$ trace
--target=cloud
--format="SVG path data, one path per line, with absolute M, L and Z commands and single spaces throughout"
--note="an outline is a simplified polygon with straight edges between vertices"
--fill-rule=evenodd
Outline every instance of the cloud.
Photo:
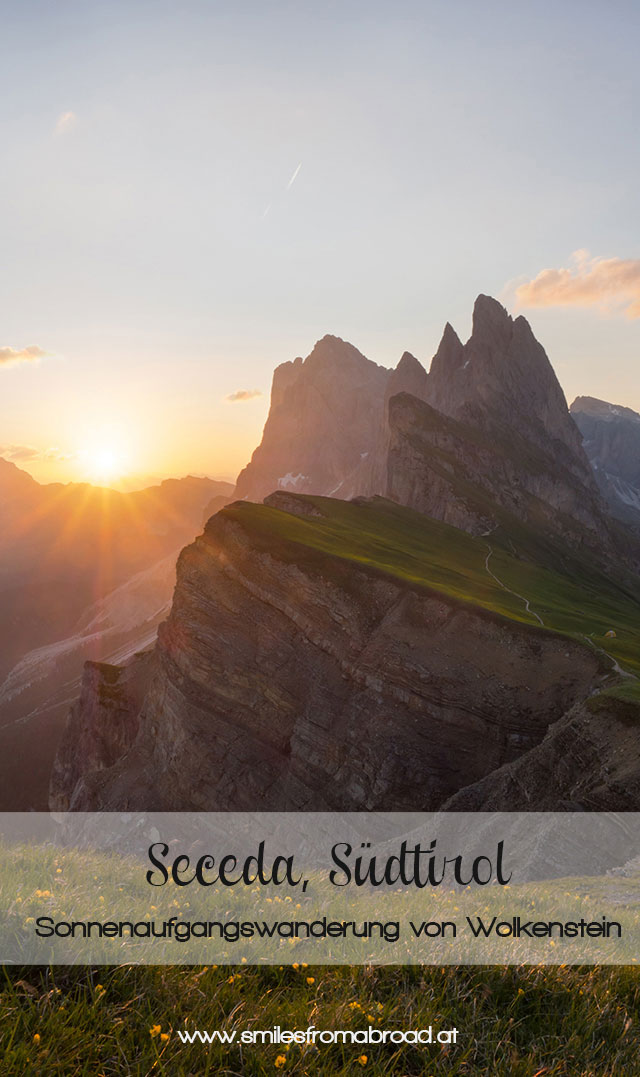
M 64 111 L 58 118 L 55 125 L 54 133 L 57 135 L 62 135 L 67 134 L 73 130 L 77 123 L 77 115 L 72 111 Z
M 19 461 L 24 462 L 32 460 L 44 460 L 65 461 L 72 459 L 75 454 L 65 452 L 56 447 L 52 447 L 45 449 L 40 449 L 33 446 L 12 444 L 13 445 L 0 445 L 0 456 L 12 461 Z
M 244 402 L 261 396 L 262 392 L 256 388 L 252 390 L 239 390 L 234 392 L 226 397 L 228 402 Z
M 533 279 L 520 285 L 516 290 L 516 298 L 522 307 L 568 306 L 599 307 L 610 313 L 624 312 L 631 319 L 640 318 L 640 259 L 603 258 L 591 257 L 588 251 L 580 250 L 571 255 L 571 266 L 558 269 L 544 269 Z
M 39 458 L 40 454 L 39 450 L 31 446 L 15 445 L 9 445 L 7 446 L 0 446 L 0 455 L 6 459 L 14 461 L 26 461 Z
M 11 366 L 25 362 L 33 362 L 47 356 L 48 353 L 38 346 L 31 346 L 20 349 L 16 349 L 9 346 L 0 346 L 0 365 Z

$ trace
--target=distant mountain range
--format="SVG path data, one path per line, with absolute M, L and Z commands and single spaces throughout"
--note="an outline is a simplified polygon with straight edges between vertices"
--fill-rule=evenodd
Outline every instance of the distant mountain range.
M 584 439 L 584 447 L 594 470 L 596 480 L 613 514 L 640 530 L 640 415 L 629 408 L 612 404 L 589 397 L 578 397 L 571 406 L 571 413 Z
M 200 478 L 171 479 L 147 489 L 126 494 L 85 484 L 40 484 L 13 464 L 0 457 L 0 510 L 3 516 L 0 537 L 0 806 L 6 810 L 46 805 L 50 769 L 71 700 L 77 695 L 85 659 L 120 661 L 142 647 L 153 645 L 158 624 L 168 611 L 175 580 L 175 563 L 179 549 L 199 531 L 213 497 L 218 508 L 229 500 L 233 485 Z
M 496 300 L 481 295 L 475 303 L 472 336 L 464 345 L 448 324 L 428 372 L 407 352 L 394 371 L 384 370 L 337 337 L 323 337 L 308 357 L 277 367 L 263 440 L 237 481 L 236 502 L 216 513 L 179 559 L 173 604 L 153 650 L 122 665 L 89 663 L 53 770 L 50 805 L 58 809 L 405 809 L 463 804 L 634 809 L 640 805 L 640 762 L 628 749 L 639 728 L 640 538 L 612 511 L 609 481 L 603 486 L 589 438 L 586 447 L 546 355 L 523 317 L 512 319 Z M 600 434 L 592 439 L 609 476 L 621 472 L 630 441 L 615 450 Z

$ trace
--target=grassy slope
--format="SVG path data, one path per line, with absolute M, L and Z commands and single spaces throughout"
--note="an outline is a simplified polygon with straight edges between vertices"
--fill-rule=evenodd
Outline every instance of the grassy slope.
M 519 1077 L 580 1075 L 584 1077 L 630 1077 L 640 1071 L 640 981 L 637 968 L 526 967 L 522 968 L 297 968 L 189 968 L 159 967 L 23 969 L 0 977 L 0 1050 L 4 1050 L 3 1077 L 45 1074 L 49 1077 L 87 1077 L 121 1075 L 179 1077 L 213 1075 L 270 1075 L 277 1072 L 337 1077 L 348 1074 Z M 272 1046 L 231 1047 L 180 1044 L 175 1029 L 307 1028 L 363 1029 L 370 1023 L 380 1028 L 458 1027 L 460 1040 L 456 1047 L 372 1046 L 323 1046 L 316 1051 Z
M 509 967 L 309 967 L 296 963 L 294 950 L 282 964 L 263 968 L 240 964 L 232 966 L 8 967 L 0 972 L 0 1073 L 5 1077 L 42 1074 L 75 1077 L 224 1075 L 267 1075 L 277 1071 L 299 1075 L 433 1075 L 512 1077 L 579 1075 L 583 1077 L 624 1077 L 637 1073 L 640 1054 L 640 980 L 638 966 L 607 967 L 533 966 Z M 458 1028 L 460 1040 L 455 1047 L 340 1044 L 307 1048 L 269 1044 L 246 1047 L 181 1043 L 179 1031 L 271 1030 L 277 1024 L 283 1029 L 362 1030 L 371 1025 L 379 1029 Z M 48 898 L 33 886 L 44 878 L 71 908 L 96 871 L 99 878 L 105 870 L 105 857 L 49 847 L 43 852 L 29 846 L 15 853 L 25 869 L 18 921 L 29 911 L 40 915 Z M 587 899 L 572 885 L 571 893 L 578 904 L 572 916 L 598 917 L 602 905 L 590 885 Z M 447 891 L 430 910 L 438 918 L 446 918 L 460 897 Z M 109 878 L 114 892 L 135 868 L 126 859 Z M 112 892 L 105 890 L 107 901 L 84 914 L 101 920 L 112 906 Z M 602 891 L 610 902 L 615 881 L 605 878 Z M 626 905 L 631 902 L 628 878 L 620 882 Z M 557 882 L 564 906 L 570 880 Z M 191 916 L 190 906 L 179 894 L 185 919 Z M 4 878 L 0 883 L 10 893 L 16 881 Z M 61 874 L 52 874 L 52 864 L 61 864 Z
M 251 531 L 252 540 L 286 559 L 314 562 L 330 574 L 332 557 L 353 563 L 364 569 L 388 574 L 412 586 L 441 593 L 451 599 L 478 607 L 487 612 L 540 628 L 534 613 L 528 612 L 522 599 L 504 589 L 486 570 L 487 553 L 491 550 L 490 569 L 507 587 L 528 599 L 548 629 L 582 640 L 587 636 L 632 673 L 640 674 L 640 599 L 605 576 L 587 559 L 580 560 L 564 551 L 556 555 L 554 547 L 518 523 L 487 537 L 478 538 L 380 498 L 364 504 L 307 496 L 302 498 L 323 515 L 302 518 L 266 506 L 237 502 L 223 511 Z M 616 631 L 616 639 L 604 638 L 610 628 Z

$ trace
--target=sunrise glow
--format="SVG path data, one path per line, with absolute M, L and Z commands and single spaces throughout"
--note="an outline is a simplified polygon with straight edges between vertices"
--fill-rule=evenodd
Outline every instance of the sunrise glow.
M 128 470 L 128 454 L 123 446 L 115 443 L 98 443 L 81 451 L 79 455 L 86 475 L 92 481 L 100 483 L 106 483 L 115 481 L 124 477 Z

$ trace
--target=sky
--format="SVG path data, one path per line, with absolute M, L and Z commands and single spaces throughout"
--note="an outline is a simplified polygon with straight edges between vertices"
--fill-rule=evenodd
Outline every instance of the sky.
M 550 357 L 567 395 L 589 394 L 639 409 L 640 275 L 640 141 L 637 137 L 639 5 L 635 2 L 440 2 L 242 2 L 139 0 L 24 0 L 19 4 L 0 3 L 4 91 L 0 98 L 0 138 L 5 162 L 0 177 L 0 451 L 42 481 L 112 478 L 135 485 L 186 472 L 233 479 L 261 437 L 274 365 L 308 352 L 325 332 L 347 338 L 372 360 L 391 367 L 407 349 L 428 365 L 447 320 L 468 337 L 474 298 L 480 291 L 500 298 L 512 313 L 525 313 Z

